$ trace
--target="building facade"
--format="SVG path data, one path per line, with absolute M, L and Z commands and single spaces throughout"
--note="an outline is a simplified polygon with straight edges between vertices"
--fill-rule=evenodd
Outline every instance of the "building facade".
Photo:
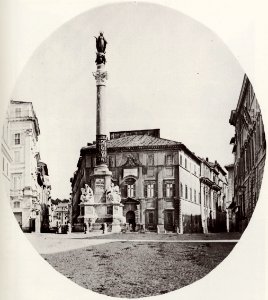
M 3 124 L 2 130 L 1 147 L 1 177 L 1 186 L 3 190 L 3 194 L 1 195 L 4 195 L 5 199 L 10 199 L 10 189 L 11 175 L 10 171 L 11 169 L 11 165 L 13 161 L 13 158 L 11 149 L 10 130 L 9 132 L 8 113 L 9 113 L 7 110 Z
M 231 112 L 229 123 L 235 127 L 235 134 L 231 141 L 233 145 L 234 161 L 234 200 L 231 206 L 232 212 L 235 216 L 236 226 L 240 231 L 244 231 L 247 225 L 250 220 L 258 199 L 263 176 L 266 154 L 266 141 L 261 111 L 252 86 L 246 75 L 245 74 L 242 86 L 236 109 Z
M 39 160 L 37 164 L 37 171 L 38 193 L 38 197 L 40 205 L 40 214 L 41 232 L 49 232 L 51 225 L 52 218 L 51 199 L 51 186 L 49 178 L 48 169 L 47 164 L 44 163 Z
M 204 233 L 211 232 L 225 232 L 227 228 L 226 203 L 228 190 L 227 172 L 221 167 L 217 161 L 213 163 L 207 159 L 201 159 L 201 167 L 200 182 L 201 198 L 202 220 L 204 231 Z
M 11 149 L 13 160 L 10 170 L 10 203 L 15 217 L 24 231 L 33 231 L 40 232 L 42 223 L 42 212 L 41 205 L 47 202 L 48 196 L 43 195 L 48 191 L 44 191 L 50 186 L 46 184 L 42 168 L 39 163 L 40 161 L 40 155 L 37 147 L 38 137 L 40 133 L 39 124 L 31 102 L 15 101 L 11 100 L 9 108 L 8 119 L 9 132 L 11 140 Z
M 236 226 L 235 214 L 232 213 L 232 203 L 234 203 L 234 164 L 228 164 L 230 165 L 226 165 L 225 168 L 227 170 L 228 174 L 228 189 L 226 205 L 227 219 L 227 232 L 233 232 L 238 231 L 238 227 L 237 229 Z
M 160 138 L 160 129 L 144 130 L 117 132 L 110 133 L 110 138 L 107 142 L 109 169 L 112 173 L 112 182 L 120 188 L 123 207 L 123 214 L 130 228 L 138 228 L 142 227 L 146 230 L 161 232 L 203 232 L 200 188 L 201 160 L 182 143 Z M 79 222 L 81 189 L 86 183 L 90 185 L 93 171 L 96 164 L 96 144 L 89 144 L 81 149 L 76 171 L 71 179 L 72 191 L 72 223 L 75 228 Z

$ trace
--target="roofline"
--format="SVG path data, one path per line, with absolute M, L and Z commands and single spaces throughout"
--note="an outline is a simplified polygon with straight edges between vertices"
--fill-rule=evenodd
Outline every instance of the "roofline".
M 242 103 L 245 98 L 244 99 L 244 95 L 248 86 L 250 83 L 249 79 L 245 73 L 244 76 L 242 85 L 238 101 L 236 109 L 237 112 L 240 108 Z
M 32 102 L 28 101 L 29 102 L 25 101 L 21 101 L 13 100 L 11 98 L 10 103 L 13 104 L 29 104 L 31 105 L 34 117 L 33 120 L 35 128 L 37 134 L 37 138 L 40 134 L 40 129 L 38 119 L 35 112 Z
M 194 159 L 200 163 L 202 161 L 201 160 L 182 143 L 178 142 L 175 142 L 178 144 L 172 145 L 159 145 L 143 146 L 139 146 L 119 147 L 111 147 L 107 146 L 107 150 L 110 152 L 130 151 L 145 150 L 162 150 L 168 149 L 179 150 L 183 150 Z M 82 147 L 80 150 L 80 156 L 79 160 L 84 153 L 92 153 L 96 152 L 96 145 L 90 145 L 92 146 Z
M 227 165 L 224 166 L 227 171 L 228 171 L 228 169 L 234 168 L 234 163 Z
M 129 132 L 144 131 L 150 131 L 159 130 L 160 132 L 160 128 L 151 128 L 147 129 L 139 129 L 127 130 L 113 131 L 109 132 L 110 134 L 113 133 L 120 133 Z

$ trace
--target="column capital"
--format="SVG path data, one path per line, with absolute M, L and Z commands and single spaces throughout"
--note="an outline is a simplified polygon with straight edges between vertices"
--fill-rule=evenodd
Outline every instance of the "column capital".
M 101 85 L 105 86 L 106 84 L 106 80 L 108 80 L 108 75 L 107 71 L 98 70 L 95 72 L 93 72 L 93 76 L 94 76 L 96 81 L 96 85 Z

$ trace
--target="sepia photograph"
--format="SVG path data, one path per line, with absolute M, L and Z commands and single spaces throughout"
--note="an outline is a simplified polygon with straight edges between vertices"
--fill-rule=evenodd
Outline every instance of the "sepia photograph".
M 10 246 L 33 254 L 15 258 L 10 274 L 19 268 L 21 258 L 28 265 L 31 276 L 23 279 L 16 277 L 18 292 L 11 297 L 10 291 L 5 291 L 5 299 L 36 299 L 38 291 L 34 282 L 32 293 L 19 293 L 24 280 L 47 280 L 51 276 L 50 285 L 44 281 L 43 298 L 64 299 L 64 291 L 71 298 L 83 299 L 82 294 L 98 299 L 104 296 L 119 298 L 139 298 L 157 296 L 178 297 L 181 290 L 202 283 L 203 290 L 209 294 L 214 280 L 220 282 L 215 271 L 234 253 L 239 244 L 247 243 L 243 236 L 255 233 L 250 230 L 264 185 L 266 153 L 266 140 L 263 107 L 250 76 L 222 39 L 210 28 L 188 15 L 162 3 L 143 2 L 139 1 L 115 3 L 109 1 L 103 5 L 95 5 L 71 16 L 40 39 L 23 66 L 7 99 L 1 102 L 3 118 L 1 144 L 1 195 L 5 203 L 2 209 L 5 235 L 10 237 Z M 232 258 L 225 263 L 229 266 L 219 299 L 238 299 L 231 294 L 236 285 L 241 289 L 243 283 L 238 277 L 228 296 L 228 280 L 236 267 Z M 264 290 L 248 294 L 249 299 L 266 299 Z M 239 248 L 237 256 L 246 261 L 248 254 Z M 260 250 L 252 244 L 248 251 L 264 251 L 265 239 Z M 254 53 L 254 46 L 249 39 L 247 53 Z M 32 265 L 36 260 L 40 261 L 40 272 Z M 260 271 L 258 279 L 263 285 L 264 274 Z M 263 217 L 263 232 L 257 232 L 264 236 L 266 223 Z M 201 293 L 200 299 L 213 299 Z M 26 42 L 31 36 L 18 38 Z

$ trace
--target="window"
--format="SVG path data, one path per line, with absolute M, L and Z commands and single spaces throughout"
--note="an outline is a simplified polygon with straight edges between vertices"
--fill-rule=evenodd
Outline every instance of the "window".
M 111 206 L 107 206 L 107 214 L 112 215 L 113 213 L 113 207 Z
M 164 184 L 164 197 L 169 198 L 173 197 L 174 193 L 174 183 L 173 183 L 168 182 Z
M 113 156 L 109 156 L 109 167 L 115 167 L 115 157 Z
M 19 145 L 21 141 L 20 134 L 21 133 L 16 133 L 15 136 L 15 145 Z
M 14 208 L 20 208 L 20 202 L 16 201 L 15 203 L 14 201 Z
M 194 175 L 196 175 L 196 165 L 194 163 Z
M 134 197 L 135 195 L 135 189 L 134 184 L 128 184 L 127 187 L 127 197 Z
M 166 165 L 172 165 L 173 161 L 172 155 L 166 155 Z
M 185 157 L 185 169 L 187 169 L 187 159 Z
M 152 154 L 148 155 L 148 157 L 147 162 L 149 166 L 153 166 L 154 164 L 154 156 L 155 155 Z
M 190 201 L 192 201 L 192 188 L 190 188 Z
M 196 195 L 196 190 L 194 188 L 194 202 L 196 203 L 197 202 Z
M 15 111 L 15 116 L 16 118 L 21 117 L 21 108 L 16 108 Z
M 180 185 L 180 196 L 183 197 L 183 186 L 181 182 Z
M 145 187 L 145 198 L 153 198 L 154 196 L 154 194 L 155 184 L 151 183 L 147 183 Z
M 185 187 L 185 199 L 188 199 L 188 188 L 186 184 Z
M 182 155 L 180 155 L 180 164 L 182 167 Z

